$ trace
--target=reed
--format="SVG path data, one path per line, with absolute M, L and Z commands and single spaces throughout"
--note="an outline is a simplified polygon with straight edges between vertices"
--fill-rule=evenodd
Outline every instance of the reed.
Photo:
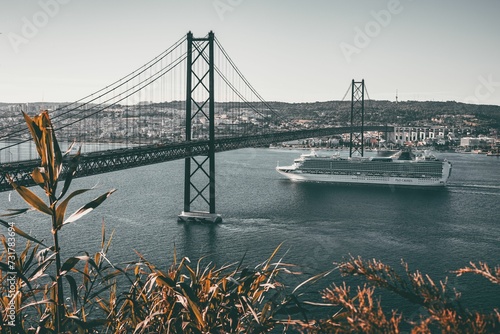
M 178 333 L 260 333 L 267 332 L 277 327 L 287 328 L 288 320 L 287 314 L 293 314 L 300 304 L 286 293 L 285 285 L 278 278 L 284 274 L 291 273 L 289 265 L 280 262 L 272 263 L 273 259 L 278 251 L 279 246 L 266 261 L 252 269 L 242 267 L 242 262 L 236 263 L 218 268 L 210 264 L 202 267 L 200 259 L 193 267 L 188 258 L 184 257 L 178 262 L 175 258 L 169 269 L 165 271 L 158 268 L 139 254 L 140 262 L 133 267 L 135 279 L 128 293 L 114 312 L 116 322 L 110 325 L 109 329 L 119 333 Z
M 367 283 L 352 292 L 350 287 L 345 284 L 337 285 L 333 284 L 330 288 L 324 289 L 321 294 L 324 300 L 339 308 L 330 318 L 307 324 L 302 324 L 300 328 L 302 332 L 317 333 L 399 333 L 403 327 L 410 329 L 411 333 L 496 333 L 500 331 L 500 313 L 497 308 L 488 313 L 481 313 L 469 310 L 460 303 L 460 293 L 448 287 L 447 280 L 435 283 L 430 276 L 417 271 L 410 271 L 408 265 L 402 261 L 404 275 L 399 275 L 395 269 L 377 260 L 364 260 L 360 257 L 351 257 L 346 261 L 339 263 L 339 271 L 346 276 L 358 276 L 365 279 Z M 394 310 L 388 312 L 383 309 L 380 298 L 375 298 L 375 293 L 378 288 L 384 289 L 400 296 L 409 303 L 422 307 L 424 311 L 420 314 L 417 320 L 407 319 L 405 315 Z M 472 262 L 470 267 L 466 267 L 453 272 L 459 276 L 468 273 L 478 274 L 486 278 L 494 284 L 500 284 L 500 266 L 493 269 L 483 263 L 477 265 Z
M 13 267 L 2 267 L 16 273 L 18 284 L 18 293 L 26 286 L 28 290 L 27 295 L 35 298 L 32 281 L 48 273 L 47 269 L 53 264 L 55 265 L 55 276 L 49 276 L 52 282 L 45 284 L 42 300 L 35 300 L 27 306 L 35 306 L 46 305 L 40 319 L 41 328 L 51 329 L 60 334 L 65 331 L 66 324 L 75 319 L 75 315 L 68 311 L 65 305 L 63 279 L 66 279 L 71 289 L 71 299 L 76 296 L 76 281 L 69 273 L 79 261 L 90 261 L 89 256 L 79 256 L 71 257 L 63 262 L 59 242 L 59 231 L 66 225 L 76 221 L 100 205 L 115 189 L 109 191 L 88 203 L 66 218 L 66 212 L 69 202 L 75 197 L 90 190 L 86 189 L 77 190 L 67 195 L 72 180 L 76 172 L 80 151 L 71 158 L 63 187 L 57 194 L 58 183 L 63 171 L 63 160 L 71 150 L 71 146 L 64 155 L 59 146 L 48 112 L 44 111 L 32 118 L 23 112 L 23 115 L 40 159 L 40 166 L 35 168 L 31 174 L 32 179 L 44 190 L 47 200 L 42 199 L 29 189 L 23 186 L 18 185 L 7 175 L 9 181 L 13 188 L 30 207 L 50 217 L 53 244 L 49 247 L 16 227 L 15 232 L 29 240 L 45 247 L 40 253 L 38 266 L 31 275 L 31 281 L 25 277 L 27 268 L 22 266 L 23 259 L 16 255 L 13 262 L 17 264 Z M 21 317 L 24 306 L 20 303 L 16 303 L 17 324 L 23 322 Z M 29 209 L 22 209 L 10 213 L 10 215 L 21 214 Z M 86 316 L 84 314 L 76 317 L 79 321 Z M 30 249 L 25 248 L 21 256 Z M 30 257 L 27 262 L 31 263 L 33 257 Z M 38 313 L 41 314 L 41 309 L 37 308 Z M 4 247 L 9 245 L 4 242 Z M 72 300 L 73 305 L 77 302 Z M 31 256 L 35 253 L 31 251 Z

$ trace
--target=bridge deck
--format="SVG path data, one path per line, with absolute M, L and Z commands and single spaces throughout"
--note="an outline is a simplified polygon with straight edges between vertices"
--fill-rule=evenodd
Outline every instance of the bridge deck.
M 198 140 L 172 144 L 158 144 L 94 152 L 82 155 L 75 177 L 83 177 L 152 164 L 175 160 L 193 156 L 208 155 L 209 145 L 209 140 Z M 261 147 L 276 143 L 306 138 L 321 137 L 351 132 L 351 127 L 329 127 L 316 129 L 298 130 L 240 137 L 221 138 L 215 139 L 216 152 L 226 151 L 250 147 Z M 0 192 L 12 190 L 5 175 L 9 175 L 18 185 L 29 186 L 35 185 L 31 177 L 31 173 L 35 167 L 39 166 L 39 159 L 0 164 Z M 388 131 L 386 126 L 365 126 L 364 131 Z M 63 180 L 68 167 L 64 166 L 62 176 Z M 360 129 L 353 129 L 354 132 Z

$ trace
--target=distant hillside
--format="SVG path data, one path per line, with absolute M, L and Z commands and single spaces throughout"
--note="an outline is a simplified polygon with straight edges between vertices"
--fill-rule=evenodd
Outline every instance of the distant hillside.
M 377 123 L 406 126 L 443 125 L 459 128 L 473 128 L 476 134 L 483 133 L 487 134 L 493 129 L 498 132 L 500 128 L 500 106 L 492 105 L 478 105 L 461 103 L 453 101 L 442 102 L 424 101 L 410 101 L 398 102 L 369 100 L 365 102 L 365 124 Z M 302 119 L 329 125 L 349 124 L 351 101 L 327 101 L 325 102 L 301 103 L 268 102 L 269 106 L 275 110 L 283 113 L 287 119 L 292 120 Z M 68 103 L 46 102 L 34 102 L 29 104 L 31 109 L 44 108 L 54 109 Z M 181 110 L 185 108 L 184 101 L 174 101 L 154 104 Z M 10 115 L 12 112 L 9 106 L 19 106 L 19 103 L 0 103 L 0 116 Z M 227 103 L 216 103 L 221 106 Z
M 478 105 L 461 103 L 453 101 L 442 102 L 422 101 L 407 101 L 403 102 L 379 101 L 365 101 L 365 119 L 367 123 L 373 122 L 380 123 L 417 126 L 426 124 L 445 125 L 460 127 L 473 126 L 487 132 L 491 128 L 500 130 L 500 106 L 490 105 Z M 271 107 L 285 112 L 288 117 L 298 119 L 320 120 L 324 122 L 324 116 L 332 116 L 328 122 L 335 123 L 350 122 L 350 115 L 351 101 L 328 101 L 327 102 L 299 103 L 270 102 Z

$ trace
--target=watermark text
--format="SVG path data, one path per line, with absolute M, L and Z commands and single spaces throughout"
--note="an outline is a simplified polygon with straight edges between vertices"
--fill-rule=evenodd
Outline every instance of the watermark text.
M 359 54 L 364 49 L 369 46 L 373 39 L 380 35 L 383 29 L 389 26 L 394 16 L 399 14 L 404 10 L 400 0 L 389 0 L 386 9 L 382 9 L 378 11 L 371 11 L 370 14 L 373 19 L 367 22 L 362 29 L 358 25 L 354 29 L 355 34 L 352 43 L 340 42 L 339 46 L 347 62 L 350 63 L 353 56 Z
M 221 21 L 225 21 L 224 20 L 226 13 L 234 11 L 234 9 L 240 5 L 245 0 L 217 0 L 213 1 L 213 6 L 219 17 Z
M 41 9 L 30 16 L 23 16 L 21 19 L 20 33 L 12 32 L 7 33 L 7 37 L 15 53 L 19 53 L 21 45 L 27 44 L 38 35 L 41 29 L 45 27 L 60 11 L 60 6 L 70 2 L 70 0 L 39 0 L 38 4 Z
M 7 239 L 7 263 L 9 270 L 7 273 L 6 281 L 8 290 L 7 295 L 10 301 L 6 311 L 7 311 L 7 325 L 12 327 L 16 326 L 16 313 L 15 296 L 17 291 L 16 286 L 16 274 L 15 270 L 16 252 L 15 250 L 16 246 L 16 235 L 14 227 L 14 223 L 10 222 L 9 225 Z
M 494 81 L 492 73 L 486 78 L 481 75 L 478 78 L 479 83 L 476 87 L 473 95 L 466 97 L 465 102 L 468 103 L 478 104 L 490 98 L 497 90 L 500 85 L 500 81 Z

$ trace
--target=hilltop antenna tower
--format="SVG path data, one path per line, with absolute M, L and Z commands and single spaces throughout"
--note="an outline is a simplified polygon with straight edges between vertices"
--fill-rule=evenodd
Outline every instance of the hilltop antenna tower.
M 396 90 L 396 103 L 398 103 L 398 90 Z

